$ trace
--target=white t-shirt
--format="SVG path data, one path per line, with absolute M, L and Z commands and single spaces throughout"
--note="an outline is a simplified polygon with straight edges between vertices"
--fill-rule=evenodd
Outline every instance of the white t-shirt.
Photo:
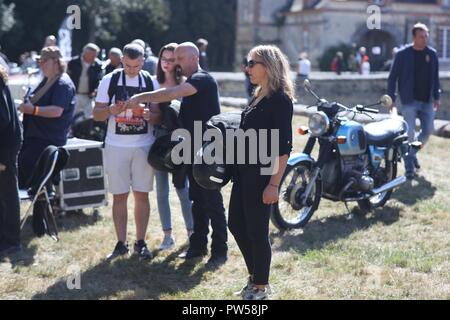
M 105 141 L 106 144 L 118 147 L 144 147 L 152 145 L 155 139 L 153 133 L 153 127 L 145 121 L 142 117 L 134 115 L 131 109 L 129 109 L 116 116 L 110 115 L 108 122 L 107 134 Z M 109 103 L 108 90 L 113 72 L 103 78 L 99 85 L 96 100 L 99 103 Z M 133 91 L 137 91 L 139 87 L 139 77 L 137 76 L 133 78 L 126 76 L 125 79 L 128 90 L 128 96 L 132 97 Z M 155 90 L 159 89 L 160 87 L 155 77 L 151 76 L 153 84 Z M 145 80 L 141 75 L 141 88 L 146 88 Z M 118 83 L 118 88 L 122 87 L 122 75 L 121 73 Z M 115 95 L 112 99 L 112 103 L 115 104 Z
M 298 74 L 305 75 L 309 75 L 311 71 L 311 62 L 307 59 L 302 59 L 298 61 L 300 62 L 299 63 Z

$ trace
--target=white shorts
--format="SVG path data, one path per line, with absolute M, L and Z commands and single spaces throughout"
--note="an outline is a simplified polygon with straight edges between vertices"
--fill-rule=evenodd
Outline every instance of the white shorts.
M 119 147 L 108 145 L 105 145 L 105 167 L 108 178 L 109 190 L 112 194 L 124 194 L 129 192 L 131 187 L 132 191 L 141 192 L 149 192 L 153 190 L 153 168 L 147 163 L 147 158 L 150 146 L 144 147 Z

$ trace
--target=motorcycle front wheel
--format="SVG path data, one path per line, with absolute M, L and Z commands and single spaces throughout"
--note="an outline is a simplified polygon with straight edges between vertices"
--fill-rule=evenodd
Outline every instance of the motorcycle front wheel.
M 320 176 L 316 179 L 309 197 L 306 202 L 306 205 L 303 205 L 304 193 L 308 184 L 311 180 L 312 176 L 312 168 L 310 162 L 301 162 L 293 166 L 287 166 L 280 184 L 279 193 L 279 201 L 272 206 L 271 217 L 271 221 L 278 229 L 282 231 L 290 229 L 296 229 L 304 227 L 311 218 L 313 214 L 318 207 L 320 201 L 322 189 L 322 184 Z
M 397 175 L 397 159 L 399 156 L 399 149 L 393 149 L 393 155 L 392 160 L 386 155 L 379 167 L 371 175 L 374 180 L 375 189 L 395 179 Z M 392 194 L 393 190 L 390 190 L 373 196 L 368 199 L 358 201 L 358 207 L 365 212 L 384 206 L 390 198 Z

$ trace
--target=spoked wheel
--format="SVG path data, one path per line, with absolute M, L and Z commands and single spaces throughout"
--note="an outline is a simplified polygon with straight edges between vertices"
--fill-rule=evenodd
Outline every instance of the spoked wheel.
M 394 148 L 392 160 L 386 155 L 379 167 L 371 174 L 374 180 L 375 189 L 395 179 L 397 174 L 397 156 L 398 150 Z M 376 208 L 384 206 L 385 204 L 390 198 L 392 194 L 393 190 L 391 190 L 381 193 L 367 199 L 358 201 L 358 205 L 363 212 L 369 211 Z
M 322 189 L 322 184 L 319 176 L 313 186 L 310 195 L 303 205 L 306 188 L 312 177 L 311 163 L 307 162 L 301 162 L 293 166 L 287 166 L 285 173 L 281 181 L 279 191 L 279 199 L 278 203 L 274 204 L 272 208 L 271 221 L 278 229 L 283 230 L 301 228 L 308 222 L 319 205 Z

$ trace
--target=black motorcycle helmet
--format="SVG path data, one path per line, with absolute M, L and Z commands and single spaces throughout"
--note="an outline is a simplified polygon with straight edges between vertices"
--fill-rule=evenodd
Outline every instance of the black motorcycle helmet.
M 147 160 L 150 165 L 157 170 L 167 172 L 173 172 L 177 170 L 182 164 L 177 165 L 173 163 L 171 155 L 172 149 L 182 140 L 172 141 L 171 138 L 171 134 L 167 134 L 160 137 L 155 140 L 150 149 Z
M 200 186 L 206 189 L 213 190 L 217 190 L 221 188 L 227 184 L 231 180 L 232 174 L 232 166 L 224 163 L 222 164 L 215 163 L 209 164 L 205 163 L 203 156 L 205 150 L 211 146 L 212 142 L 208 142 L 203 145 L 201 149 L 197 152 L 193 166 L 192 173 L 195 180 Z

